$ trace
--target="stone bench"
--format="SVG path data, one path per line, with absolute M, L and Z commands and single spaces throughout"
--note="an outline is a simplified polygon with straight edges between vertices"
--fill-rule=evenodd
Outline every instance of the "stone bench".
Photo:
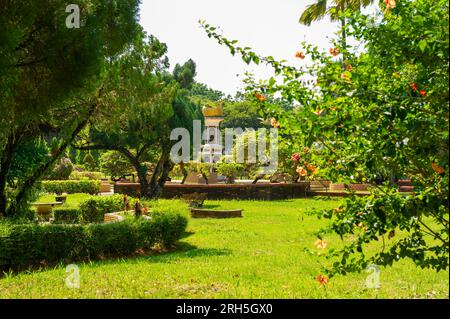
M 51 202 L 47 203 L 32 203 L 31 205 L 37 208 L 37 213 L 39 214 L 43 214 L 43 215 L 52 213 L 53 208 L 56 206 L 60 206 L 64 203 L 62 202 Z
M 51 219 L 50 218 L 54 207 L 59 206 L 60 206 L 64 203 L 60 202 L 50 202 L 46 203 L 32 203 L 31 205 L 35 207 L 36 207 L 36 211 L 38 215 L 46 219 L 47 220 Z

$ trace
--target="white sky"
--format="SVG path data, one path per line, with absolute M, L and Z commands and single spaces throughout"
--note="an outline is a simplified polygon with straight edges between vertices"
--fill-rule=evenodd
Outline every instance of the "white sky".
M 168 54 L 172 68 L 178 63 L 183 63 L 191 58 L 197 63 L 197 81 L 207 84 L 211 88 L 220 90 L 228 94 L 233 94 L 242 87 L 243 74 L 246 70 L 254 72 L 258 78 L 265 78 L 272 73 L 265 67 L 248 66 L 238 57 L 231 56 L 228 49 L 207 37 L 206 33 L 199 27 L 198 19 L 206 20 L 209 24 L 220 27 L 227 38 L 239 40 L 238 45 L 251 47 L 258 53 L 264 55 L 271 55 L 278 59 L 284 59 L 297 64 L 303 63 L 294 57 L 296 51 L 301 49 L 300 42 L 304 40 L 327 50 L 330 46 L 329 40 L 338 29 L 338 24 L 330 22 L 327 18 L 315 23 L 309 28 L 298 23 L 299 16 L 306 6 L 314 2 L 314 0 L 142 0 L 140 16 L 141 24 L 148 33 L 154 35 L 161 41 L 168 45 Z

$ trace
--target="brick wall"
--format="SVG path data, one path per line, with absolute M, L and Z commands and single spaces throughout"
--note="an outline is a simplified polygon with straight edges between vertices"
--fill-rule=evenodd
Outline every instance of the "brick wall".
M 237 184 L 221 184 L 199 185 L 166 183 L 162 194 L 162 198 L 174 198 L 181 197 L 182 194 L 201 193 L 206 193 L 208 199 L 248 199 L 269 200 L 299 198 L 304 198 L 309 187 L 309 182 L 300 182 L 302 183 L 289 184 L 279 183 Z M 114 187 L 114 192 L 135 197 L 139 197 L 139 184 L 135 183 L 116 183 Z

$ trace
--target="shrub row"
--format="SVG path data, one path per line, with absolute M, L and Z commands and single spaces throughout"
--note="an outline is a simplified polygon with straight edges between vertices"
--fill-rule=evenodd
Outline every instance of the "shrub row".
M 75 224 L 81 222 L 81 213 L 80 209 L 76 208 L 67 208 L 61 207 L 63 208 L 57 208 L 53 210 L 54 218 L 54 222 L 57 223 Z
M 78 223 L 100 223 L 104 221 L 104 214 L 122 211 L 126 209 L 124 208 L 133 209 L 136 199 L 128 197 L 129 207 L 126 206 L 123 195 L 117 195 L 103 197 L 95 196 L 90 197 L 79 205 L 79 208 L 64 207 L 53 209 L 56 224 L 57 223 L 67 223 L 71 224 Z
M 67 194 L 82 193 L 97 194 L 100 190 L 101 181 L 96 180 L 61 180 L 57 181 L 41 181 L 41 191 L 49 193 L 54 193 L 58 194 L 67 193 Z
M 187 225 L 187 218 L 181 214 L 165 213 L 154 213 L 151 220 L 139 219 L 132 219 L 114 223 L 104 224 L 73 225 L 53 224 L 49 225 L 35 224 L 6 224 L 0 225 L 0 270 L 21 269 L 25 267 L 62 262 L 66 263 L 103 257 L 120 256 L 134 253 L 140 249 L 152 248 L 158 245 L 168 247 L 172 245 L 183 236 Z
M 100 172 L 80 171 L 74 171 L 70 174 L 69 179 L 72 180 L 101 180 L 104 176 L 104 174 Z

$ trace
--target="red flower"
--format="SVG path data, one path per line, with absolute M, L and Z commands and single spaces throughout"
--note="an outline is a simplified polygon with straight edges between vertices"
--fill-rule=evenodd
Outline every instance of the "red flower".
M 387 8 L 392 9 L 396 7 L 396 1 L 394 0 L 386 0 L 384 1 L 387 7 Z
M 291 158 L 294 162 L 298 162 L 300 159 L 300 155 L 297 153 L 293 153 L 291 157 Z
M 417 92 L 418 88 L 417 83 L 413 83 L 411 86 L 412 90 L 415 92 Z
M 426 96 L 427 92 L 424 90 L 420 90 L 420 93 L 423 97 Z

